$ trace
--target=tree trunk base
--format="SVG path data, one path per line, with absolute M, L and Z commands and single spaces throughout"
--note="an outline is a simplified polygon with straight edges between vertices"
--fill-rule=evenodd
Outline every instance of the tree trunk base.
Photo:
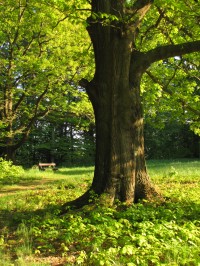
M 79 209 L 86 205 L 90 204 L 90 202 L 91 204 L 93 200 L 94 202 L 94 197 L 92 200 L 92 190 L 90 189 L 87 191 L 82 195 L 78 198 L 69 202 L 67 202 L 61 206 L 61 210 L 60 215 L 62 215 L 68 212 L 69 210 L 74 209 Z
M 95 194 L 95 192 L 91 189 L 87 191 L 82 195 L 78 198 L 69 202 L 68 202 L 61 206 L 61 210 L 60 215 L 62 215 L 66 214 L 69 210 L 73 210 L 80 209 L 85 206 L 88 205 L 92 205 L 98 202 L 99 205 L 104 206 L 110 207 L 114 205 L 114 202 L 112 197 L 110 197 L 109 193 L 103 193 L 99 195 Z M 131 203 L 127 202 L 127 206 L 129 206 L 133 204 L 138 204 L 136 203 L 143 201 L 141 200 L 145 200 L 149 202 L 156 202 L 160 203 L 164 201 L 164 199 L 161 193 L 157 191 L 155 187 L 151 186 L 152 187 L 149 187 L 145 194 L 141 199 L 141 197 L 137 198 L 136 196 L 134 202 L 130 204 Z

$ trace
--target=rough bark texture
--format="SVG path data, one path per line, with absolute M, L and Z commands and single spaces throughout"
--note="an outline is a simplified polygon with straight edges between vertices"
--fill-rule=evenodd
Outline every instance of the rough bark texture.
M 101 194 L 105 192 L 109 195 L 111 202 L 116 199 L 130 203 L 146 198 L 151 190 L 151 184 L 146 169 L 144 153 L 143 124 L 143 115 L 140 96 L 140 83 L 141 77 L 145 68 L 141 66 L 141 62 L 137 60 L 137 55 L 134 51 L 134 40 L 138 26 L 141 20 L 150 7 L 150 1 L 143 1 L 143 3 L 137 1 L 131 10 L 134 17 L 134 23 L 129 25 L 120 20 L 110 25 L 103 25 L 101 21 L 94 23 L 91 20 L 88 29 L 93 45 L 95 55 L 96 71 L 93 81 L 87 86 L 87 90 L 93 105 L 96 119 L 96 132 L 97 136 L 95 168 L 94 178 L 92 188 L 97 194 Z M 111 14 L 116 16 L 120 13 L 126 12 L 122 1 L 93 1 L 92 7 L 94 12 L 99 12 Z
M 146 4 L 140 5 L 139 0 L 135 9 L 135 21 L 134 25 L 125 24 L 121 21 L 116 21 L 106 25 L 100 18 L 98 21 L 91 18 L 88 19 L 89 24 L 88 31 L 92 41 L 94 49 L 96 68 L 94 79 L 90 83 L 86 81 L 82 80 L 81 84 L 85 87 L 92 103 L 94 109 L 96 124 L 96 152 L 94 177 L 91 189 L 99 195 L 106 193 L 111 203 L 117 199 L 124 202 L 131 203 L 136 202 L 140 199 L 148 198 L 148 194 L 152 192 L 150 181 L 146 169 L 144 153 L 143 124 L 143 116 L 140 95 L 140 82 L 142 74 L 145 68 L 141 67 L 141 63 L 138 59 L 138 54 L 134 52 L 134 40 L 137 27 L 141 19 L 148 10 L 150 6 L 150 1 L 142 1 Z M 111 1 L 104 0 L 100 1 L 93 1 L 92 6 L 93 12 L 98 12 L 110 14 L 118 16 L 118 12 L 123 13 L 124 11 L 123 1 Z M 88 199 L 88 192 L 72 203 L 79 206 L 85 203 Z

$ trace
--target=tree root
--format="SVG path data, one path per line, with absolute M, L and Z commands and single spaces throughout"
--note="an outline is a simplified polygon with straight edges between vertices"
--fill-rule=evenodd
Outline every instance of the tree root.
M 84 206 L 92 203 L 93 200 L 91 194 L 92 194 L 92 190 L 90 189 L 87 191 L 82 195 L 78 198 L 69 202 L 66 203 L 61 206 L 61 210 L 60 215 L 62 215 L 66 214 L 69 210 L 74 209 L 72 210 L 76 209 L 80 209 Z

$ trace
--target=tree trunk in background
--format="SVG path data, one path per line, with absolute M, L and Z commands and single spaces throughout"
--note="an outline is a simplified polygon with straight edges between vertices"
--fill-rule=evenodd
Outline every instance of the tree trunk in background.
M 5 148 L 3 152 L 3 157 L 7 160 L 9 160 L 13 162 L 14 164 L 15 162 L 15 154 L 16 150 L 14 145 L 8 141 Z

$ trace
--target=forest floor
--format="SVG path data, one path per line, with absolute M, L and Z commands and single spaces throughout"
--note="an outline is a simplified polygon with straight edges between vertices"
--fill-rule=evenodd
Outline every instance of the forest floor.
M 78 197 L 87 190 L 91 183 L 93 174 L 93 167 L 61 168 L 55 172 L 48 170 L 41 172 L 36 169 L 26 170 L 24 177 L 15 184 L 0 184 L 0 266 L 27 266 L 96 265 L 145 266 L 164 265 L 177 266 L 181 265 L 200 266 L 199 252 L 200 240 L 200 199 L 199 195 L 200 181 L 200 160 L 155 160 L 148 162 L 148 169 L 154 183 L 167 199 L 165 203 L 156 203 L 144 202 L 128 207 L 118 202 L 114 207 L 101 206 L 97 200 L 95 205 L 87 206 L 77 211 L 70 210 L 65 216 L 59 216 L 60 206 L 64 203 Z

